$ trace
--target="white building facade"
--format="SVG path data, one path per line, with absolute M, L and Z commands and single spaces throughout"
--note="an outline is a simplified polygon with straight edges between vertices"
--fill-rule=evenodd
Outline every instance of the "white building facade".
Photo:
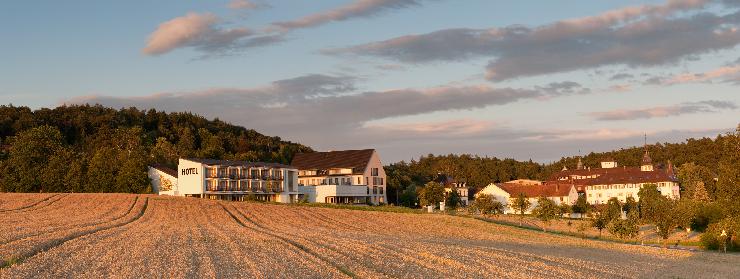
M 659 169 L 655 168 L 646 148 L 640 167 L 628 167 L 624 166 L 620 167 L 617 162 L 612 160 L 601 162 L 601 168 L 592 169 L 580 167 L 574 170 L 564 170 L 555 174 L 551 180 L 564 182 L 568 181 L 574 183 L 579 184 L 579 188 L 583 189 L 582 194 L 586 196 L 587 202 L 591 204 L 606 204 L 610 198 L 616 198 L 621 202 L 625 202 L 630 196 L 639 202 L 638 193 L 643 186 L 650 185 L 655 185 L 660 193 L 665 196 L 672 199 L 680 199 L 680 191 L 679 184 L 674 172 L 672 165 L 669 161 L 666 169 Z
M 528 199 L 531 205 L 524 213 L 530 214 L 537 205 L 540 197 L 544 197 L 551 200 L 558 205 L 562 204 L 573 205 L 576 201 L 578 197 L 578 193 L 573 185 L 564 183 L 532 185 L 509 183 L 503 183 L 499 184 L 491 183 L 476 194 L 476 197 L 482 194 L 490 195 L 496 200 L 503 204 L 505 214 L 519 214 L 511 206 L 511 200 L 522 194 Z
M 305 193 L 305 199 L 309 202 L 328 203 L 363 204 L 367 203 L 376 204 L 387 203 L 386 184 L 386 175 L 378 154 L 374 149 L 352 150 L 308 153 L 300 153 L 295 155 L 291 164 L 298 169 L 298 186 L 301 192 Z
M 181 159 L 179 159 L 176 182 L 175 190 L 164 192 L 160 185 L 158 193 L 162 195 L 169 195 L 206 198 L 212 199 L 242 201 L 252 198 L 260 200 L 287 203 L 298 202 L 302 197 L 302 193 L 298 189 L 297 183 L 298 173 L 297 169 L 286 165 L 270 163 L 205 159 Z M 155 179 L 159 173 L 150 171 L 150 177 L 155 185 Z M 156 184 L 161 185 L 162 178 L 158 178 Z

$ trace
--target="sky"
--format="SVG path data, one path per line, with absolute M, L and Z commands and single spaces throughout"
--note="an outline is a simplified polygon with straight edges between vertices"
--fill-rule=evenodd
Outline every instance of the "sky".
M 740 0 L 611 1 L 363 0 L 292 1 L 283 0 L 163 1 L 4 1 L 0 13 L 0 103 L 37 108 L 89 103 L 115 107 L 153 108 L 169 112 L 186 111 L 235 124 L 322 150 L 377 148 L 385 163 L 414 159 L 426 154 L 466 153 L 547 163 L 568 156 L 642 145 L 645 134 L 649 142 L 676 142 L 733 131 L 740 121 Z

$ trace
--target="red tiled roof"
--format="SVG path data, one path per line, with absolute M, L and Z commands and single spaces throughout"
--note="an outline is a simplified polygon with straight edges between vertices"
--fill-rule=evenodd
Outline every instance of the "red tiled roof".
M 176 178 L 178 177 L 178 173 L 177 170 L 175 170 L 160 164 L 154 164 L 156 165 L 151 165 L 151 167 Z
M 501 189 L 510 194 L 510 196 L 515 197 L 522 193 L 526 196 L 530 198 L 539 197 L 557 197 L 568 196 L 573 185 L 568 183 L 556 183 L 551 183 L 546 184 L 542 185 L 525 185 L 509 183 L 504 183 L 497 185 Z
M 567 180 L 577 184 L 594 185 L 636 183 L 651 183 L 673 181 L 677 181 L 674 175 L 669 170 L 657 169 L 653 171 L 642 171 L 640 167 L 619 167 L 615 168 L 602 168 L 586 170 L 569 170 L 556 173 L 551 176 L 550 182 L 558 182 L 560 177 L 568 177 L 571 175 L 577 175 L 582 176 L 597 175 L 596 178 L 585 179 Z
M 296 153 L 291 164 L 291 165 L 301 170 L 323 170 L 335 168 L 349 168 L 353 169 L 353 173 L 362 173 L 367 166 L 375 150 L 373 149 L 367 149 L 363 150 L 356 150 L 334 151 L 325 152 L 303 153 Z

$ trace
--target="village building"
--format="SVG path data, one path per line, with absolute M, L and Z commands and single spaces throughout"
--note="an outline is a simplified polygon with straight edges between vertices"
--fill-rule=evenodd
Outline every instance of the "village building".
M 495 199 L 504 205 L 504 214 L 514 214 L 518 213 L 511 206 L 511 201 L 522 194 L 528 199 L 531 205 L 525 212 L 528 214 L 537 206 L 539 198 L 544 197 L 551 200 L 558 205 L 562 204 L 573 205 L 576 201 L 578 197 L 578 193 L 573 185 L 569 183 L 564 182 L 562 183 L 552 183 L 537 185 L 531 185 L 512 183 L 491 183 L 476 194 L 476 196 L 483 194 L 491 195 Z
M 444 187 L 446 196 L 450 194 L 453 191 L 457 192 L 457 193 L 460 198 L 460 202 L 463 207 L 469 205 L 469 189 L 465 181 L 459 181 L 450 176 L 440 173 L 438 173 L 437 177 L 434 181 L 438 183 Z
M 605 204 L 611 198 L 616 198 L 621 202 L 625 202 L 629 196 L 639 202 L 638 191 L 647 184 L 654 184 L 662 195 L 674 199 L 680 198 L 679 185 L 672 165 L 669 160 L 665 169 L 659 169 L 654 166 L 646 145 L 641 165 L 637 167 L 620 166 L 615 160 L 609 159 L 601 162 L 601 168 L 584 168 L 579 157 L 578 167 L 572 171 L 567 168 L 553 175 L 547 183 L 557 183 L 568 182 L 576 186 L 578 192 L 585 196 L 589 204 Z
M 297 178 L 297 169 L 283 164 L 205 159 L 184 159 L 180 158 L 178 164 L 178 170 L 173 173 L 171 169 L 160 166 L 150 166 L 149 173 L 153 188 L 159 195 L 166 195 L 194 197 L 223 200 L 243 201 L 252 198 L 259 200 L 287 203 L 298 202 L 304 195 L 298 191 Z
M 363 150 L 352 150 L 306 153 L 296 153 L 291 164 L 298 169 L 298 187 L 301 192 L 305 193 L 305 197 L 308 202 L 362 204 L 366 203 L 379 204 L 387 203 L 386 184 L 386 175 L 378 154 L 373 148 Z

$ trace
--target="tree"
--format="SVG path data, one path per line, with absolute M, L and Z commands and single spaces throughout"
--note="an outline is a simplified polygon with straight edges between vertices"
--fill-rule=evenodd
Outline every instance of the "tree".
M 609 218 L 608 220 L 607 214 L 604 214 L 603 210 L 601 211 L 596 213 L 596 215 L 591 221 L 591 225 L 599 231 L 599 237 L 601 237 L 603 228 L 606 228 L 609 223 Z
M 478 210 L 481 214 L 486 215 L 492 215 L 499 214 L 503 213 L 504 207 L 502 203 L 495 199 L 492 195 L 484 194 L 479 194 L 475 199 L 472 205 L 472 207 Z
M 711 202 L 711 199 L 706 189 L 704 182 L 698 182 L 695 187 L 694 189 L 693 196 L 692 198 L 697 201 L 702 202 Z
M 167 139 L 163 137 L 158 137 L 155 145 L 151 151 L 151 156 L 154 162 L 166 165 L 173 168 L 177 167 L 179 157 L 178 152 L 176 146 L 170 143 Z
M 520 215 L 520 226 L 522 225 L 524 213 L 531 207 L 531 203 L 527 197 L 524 193 L 519 193 L 515 198 L 511 198 L 510 201 L 510 206 L 514 212 L 518 212 Z
M 658 215 L 658 208 L 656 208 L 657 204 L 663 197 L 657 189 L 657 185 L 653 184 L 644 184 L 638 192 L 639 201 L 638 205 L 640 214 L 640 218 L 644 220 L 652 220 L 657 213 Z
M 63 147 L 63 140 L 61 132 L 57 128 L 50 126 L 40 126 L 23 132 L 12 138 L 12 144 L 9 153 L 9 158 L 4 164 L 3 176 L 0 177 L 3 191 L 24 192 L 47 192 L 48 190 L 42 182 L 41 173 L 57 173 L 60 171 L 48 169 L 48 163 L 51 157 L 59 152 Z M 56 163 L 54 167 L 60 167 Z
M 413 208 L 418 206 L 419 200 L 419 199 L 417 191 L 416 186 L 412 184 L 405 189 L 404 190 L 401 194 L 399 198 L 399 203 L 404 206 Z
M 632 211 L 626 219 L 619 219 L 611 221 L 607 226 L 609 231 L 612 235 L 616 236 L 622 239 L 628 239 L 633 238 L 638 235 L 639 231 L 638 220 L 638 215 L 636 211 Z
M 712 191 L 714 188 L 714 176 L 708 167 L 695 164 L 693 161 L 682 165 L 678 168 L 677 174 L 681 187 L 681 197 L 693 198 L 696 194 L 697 189 L 700 184 L 706 193 L 707 190 L 707 186 L 711 186 Z
M 568 214 L 572 213 L 572 206 L 565 203 L 561 203 L 558 207 L 558 215 L 559 213 L 560 217 L 565 218 L 565 215 Z
M 424 187 L 420 192 L 419 198 L 421 206 L 429 206 L 427 205 L 437 206 L 440 202 L 444 201 L 444 197 L 445 191 L 443 186 L 436 182 L 430 181 Z
M 667 248 L 667 239 L 681 223 L 681 213 L 677 211 L 677 201 L 669 199 L 663 196 L 661 196 L 652 202 L 652 211 L 648 218 L 649 221 L 653 223 L 658 231 L 657 233 L 663 240 L 663 246 Z
M 574 213 L 578 213 L 582 219 L 585 214 L 589 213 L 589 211 L 591 207 L 588 203 L 585 196 L 581 194 L 577 199 L 575 203 L 572 207 L 572 212 Z
M 559 207 L 551 200 L 545 197 L 540 197 L 535 207 L 532 212 L 539 220 L 543 222 L 543 231 L 546 231 L 546 228 L 550 221 L 558 216 L 559 212 Z
M 611 197 L 607 202 L 606 209 L 604 213 L 607 220 L 610 222 L 613 220 L 616 220 L 621 218 L 622 211 L 622 207 L 621 202 L 615 197 Z
M 635 197 L 629 196 L 626 200 L 622 207 L 622 210 L 628 215 L 634 212 L 635 213 L 639 216 L 639 209 L 638 204 L 634 198 Z
M 721 147 L 723 156 L 719 159 L 718 165 L 717 176 L 718 177 L 715 196 L 717 200 L 721 202 L 729 210 L 731 215 L 740 215 L 740 186 L 740 123 L 737 128 L 736 133 L 727 135 Z
M 460 195 L 459 194 L 456 189 L 453 188 L 446 196 L 445 205 L 451 209 L 455 209 L 460 205 L 461 201 Z

